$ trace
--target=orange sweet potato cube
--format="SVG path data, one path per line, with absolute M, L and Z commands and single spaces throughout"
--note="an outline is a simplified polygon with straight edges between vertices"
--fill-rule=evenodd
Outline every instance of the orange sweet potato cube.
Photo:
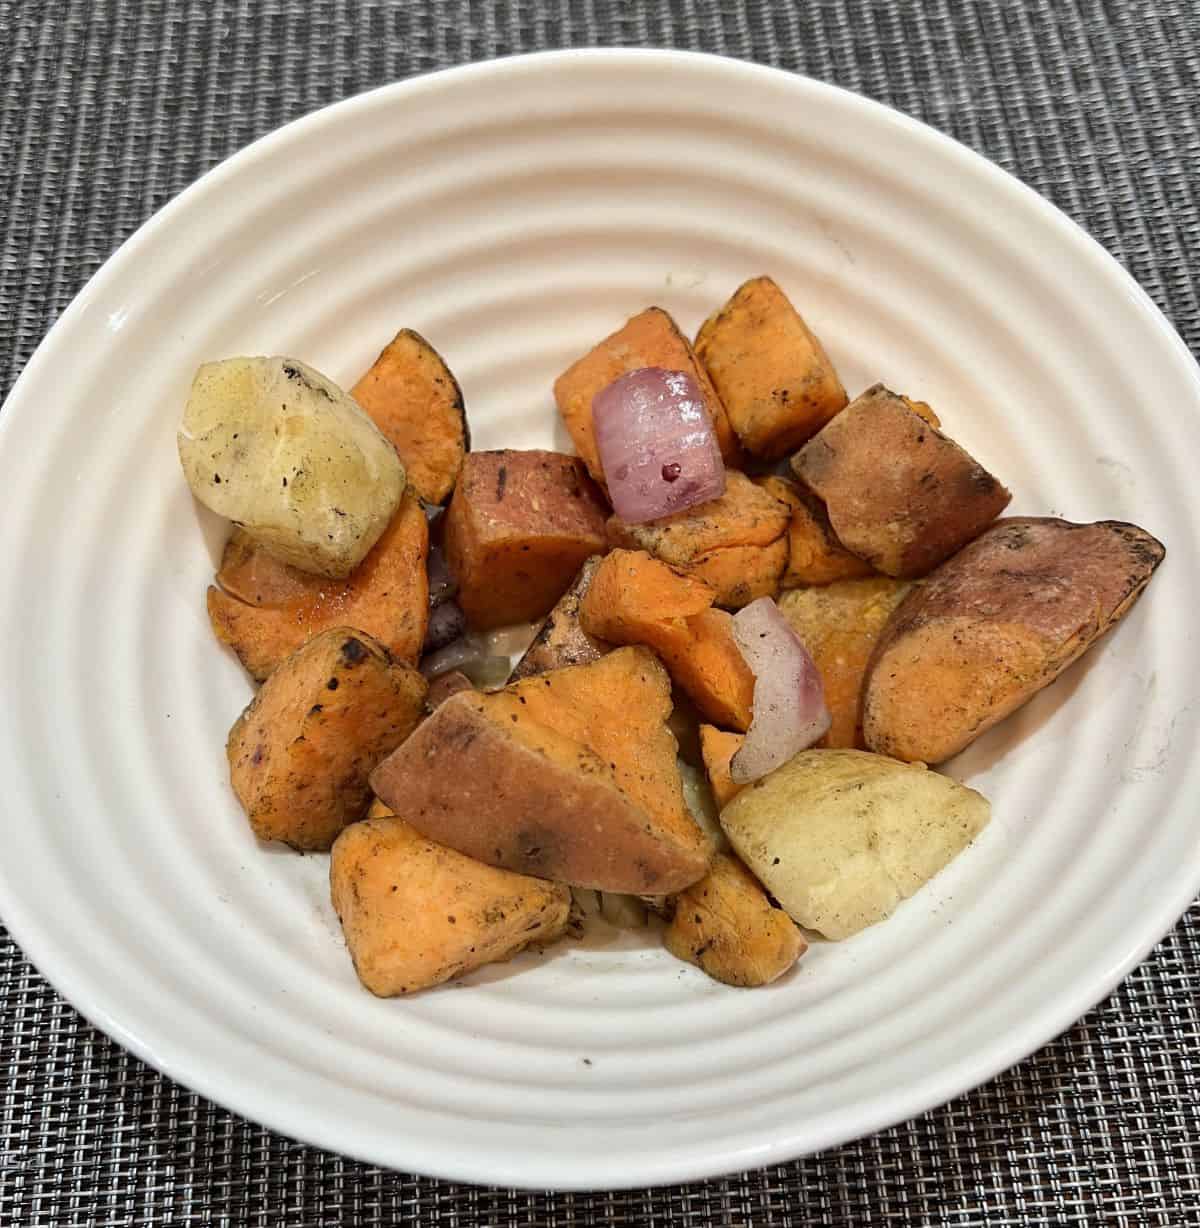
M 459 584 L 458 600 L 472 628 L 485 629 L 542 618 L 553 607 L 589 556 L 606 551 L 606 504 L 578 458 L 550 451 L 502 451 L 468 453 L 445 519 L 445 550 L 447 561 Z

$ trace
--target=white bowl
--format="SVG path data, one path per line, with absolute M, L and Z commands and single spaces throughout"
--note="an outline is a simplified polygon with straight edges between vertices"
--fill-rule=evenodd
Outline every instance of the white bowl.
M 87 1017 L 161 1071 L 235 1110 L 298 1138 L 396 1168 L 482 1182 L 561 1188 L 621 1186 L 695 1178 L 796 1157 L 896 1122 L 966 1090 L 1034 1050 L 1107 993 L 1179 916 L 1200 884 L 1197 763 L 1199 374 L 1179 339 L 1118 264 L 1050 205 L 968 150 L 903 116 L 823 84 L 741 63 L 683 53 L 563 52 L 472 66 L 381 89 L 293 123 L 224 163 L 155 217 L 93 279 L 38 349 L 0 417 L 1 542 L 8 580 L 0 600 L 0 769 L 7 794 L 0 913 L 35 963 Z M 757 992 L 726 989 L 664 953 L 655 935 L 604 933 L 407 1000 L 379 1001 L 358 987 L 327 898 L 327 859 L 257 846 L 228 787 L 223 738 L 252 687 L 207 626 L 203 597 L 225 531 L 192 504 L 177 463 L 173 433 L 196 364 L 238 353 L 294 353 L 348 383 L 402 324 L 430 337 L 462 380 L 477 447 L 565 445 L 550 396 L 553 376 L 632 312 L 660 302 L 690 330 L 745 277 L 766 271 L 782 284 L 823 339 L 852 394 L 877 379 L 934 403 L 952 433 L 1014 489 L 1013 512 L 1136 520 L 1166 541 L 1169 559 L 1117 634 L 951 766 L 994 801 L 994 821 L 973 848 L 887 922 L 843 944 L 818 944 L 783 983 Z

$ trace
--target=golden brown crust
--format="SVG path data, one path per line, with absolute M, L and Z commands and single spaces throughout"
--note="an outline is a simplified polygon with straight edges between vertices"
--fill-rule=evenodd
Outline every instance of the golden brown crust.
M 723 853 L 716 856 L 707 876 L 677 896 L 673 918 L 663 937 L 667 949 L 678 958 L 696 965 L 714 979 L 735 987 L 756 987 L 771 983 L 789 969 L 808 948 L 800 929 L 783 910 L 772 905 L 762 886 L 737 858 Z

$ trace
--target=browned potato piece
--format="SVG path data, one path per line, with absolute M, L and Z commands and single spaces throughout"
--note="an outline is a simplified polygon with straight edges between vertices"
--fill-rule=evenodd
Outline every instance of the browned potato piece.
M 722 808 L 746 786 L 734 782 L 731 775 L 730 764 L 732 757 L 741 747 L 745 740 L 745 734 L 721 730 L 712 725 L 702 724 L 699 728 L 701 751 L 707 779 L 718 809 Z
M 608 522 L 609 538 L 614 545 L 640 549 L 703 581 L 716 592 L 716 604 L 738 609 L 761 596 L 775 596 L 788 556 L 787 534 L 790 510 L 739 471 L 729 470 L 725 494 L 718 498 L 670 516 L 640 524 L 628 524 L 615 515 Z
M 711 848 L 683 804 L 674 740 L 665 726 L 671 709 L 669 679 L 653 655 L 643 648 L 616 649 L 595 663 L 548 672 L 487 695 L 462 693 L 447 700 L 372 776 L 374 791 L 428 837 L 487 863 L 584 887 L 629 894 L 666 894 L 690 885 L 706 872 Z
M 507 960 L 532 943 L 547 943 L 564 934 L 571 903 L 567 887 L 485 865 L 426 839 L 400 817 L 381 817 L 354 824 L 341 833 L 333 846 L 330 867 L 331 894 L 358 977 L 367 990 L 384 997 L 403 995 L 444 982 L 486 964 Z
M 342 828 L 363 816 L 370 802 L 369 772 L 411 733 L 422 716 L 427 684 L 418 672 L 406 666 L 392 663 L 385 648 L 372 638 L 350 628 L 333 628 L 313 638 L 273 672 L 232 728 L 226 745 L 232 785 L 259 839 L 281 841 L 299 850 L 327 850 Z
M 472 628 L 483 630 L 542 618 L 562 595 L 586 559 L 607 549 L 605 521 L 607 510 L 603 498 L 577 458 L 554 452 L 505 450 L 469 453 L 445 519 L 445 550 L 448 563 L 459 584 L 458 600 Z
M 870 578 L 839 581 L 825 586 L 790 591 L 779 598 L 779 609 L 804 643 L 821 674 L 826 704 L 831 716 L 831 726 L 818 745 L 830 748 L 864 748 L 860 717 L 860 705 L 863 682 L 874 647 L 887 622 L 910 588 L 910 583 L 876 575 Z
M 839 580 L 874 575 L 871 565 L 848 551 L 836 537 L 822 500 L 789 479 L 777 476 L 754 479 L 758 485 L 791 510 L 788 532 L 788 558 L 779 586 L 785 590 L 810 585 L 823 585 Z
M 1013 518 L 1000 521 L 911 592 L 883 631 L 870 664 L 863 694 L 863 731 L 869 748 L 898 759 L 937 763 L 952 756 L 1047 685 L 1129 610 L 1166 554 L 1161 542 L 1134 525 L 1112 521 L 1082 525 L 1052 518 Z
M 415 665 L 419 657 L 428 617 L 428 589 L 425 564 L 429 541 L 427 521 L 418 499 L 406 491 L 398 513 L 375 546 L 346 581 L 336 581 L 306 573 L 273 559 L 241 533 L 236 531 L 227 546 L 217 580 L 220 587 L 209 587 L 207 598 L 208 613 L 217 638 L 230 645 L 253 677 L 261 681 L 309 638 L 331 627 L 351 626 L 379 640 L 396 659 Z
M 739 448 L 725 410 L 704 368 L 670 315 L 659 307 L 650 307 L 628 320 L 625 325 L 568 368 L 555 382 L 554 391 L 558 408 L 580 456 L 597 482 L 605 482 L 596 443 L 592 415 L 592 398 L 619 377 L 638 368 L 653 367 L 683 371 L 693 377 L 706 402 L 723 456 L 730 465 L 739 462 Z
M 569 665 L 586 664 L 603 656 L 613 646 L 585 633 L 578 618 L 580 605 L 604 556 L 594 555 L 584 563 L 574 581 L 547 616 L 534 639 L 513 671 L 511 681 L 517 680 Z
M 712 379 L 741 445 L 751 454 L 762 459 L 778 459 L 799 447 L 848 404 L 846 392 L 819 340 L 812 334 L 785 294 L 770 277 L 760 276 L 744 283 L 718 312 L 711 316 L 700 329 L 695 344 L 696 354 Z
M 834 532 L 845 547 L 885 574 L 900 578 L 921 577 L 975 537 L 1004 509 L 1011 497 L 1009 491 L 955 443 L 923 419 L 900 397 L 878 384 L 861 395 L 796 454 L 791 465 L 799 480 L 824 501 Z
M 405 467 L 409 487 L 428 504 L 443 504 L 454 488 L 464 455 L 471 447 L 461 388 L 439 354 L 424 338 L 411 329 L 402 329 L 379 355 L 372 366 L 354 386 L 350 394 L 368 414 L 385 437 L 393 444 Z
M 771 983 L 789 969 L 808 948 L 800 930 L 784 910 L 772 905 L 760 884 L 737 858 L 721 853 L 716 856 L 707 875 L 677 897 L 674 916 L 663 937 L 667 949 L 679 959 L 695 964 L 715 980 L 737 987 L 755 987 Z

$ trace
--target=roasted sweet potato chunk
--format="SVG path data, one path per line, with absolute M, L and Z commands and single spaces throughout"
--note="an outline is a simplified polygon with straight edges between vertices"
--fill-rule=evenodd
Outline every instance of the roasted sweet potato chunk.
M 585 664 L 597 660 L 611 649 L 610 645 L 587 634 L 579 623 L 579 606 L 603 557 L 595 554 L 584 563 L 575 579 L 547 616 L 530 645 L 513 671 L 512 681 L 571 665 Z
M 612 544 L 642 550 L 705 582 L 715 593 L 716 604 L 737 609 L 760 596 L 775 596 L 788 556 L 790 509 L 739 471 L 728 471 L 726 491 L 721 497 L 667 517 L 640 524 L 628 524 L 615 515 L 609 519 L 608 532 Z
M 444 982 L 486 964 L 507 960 L 530 944 L 551 942 L 566 931 L 571 895 L 566 887 L 484 864 L 430 841 L 399 817 L 375 817 L 347 828 L 333 845 L 330 868 L 331 894 L 359 980 L 371 992 L 384 997 L 408 994 Z
M 723 807 L 746 786 L 733 781 L 730 769 L 731 759 L 745 741 L 744 734 L 721 730 L 703 723 L 698 730 L 704 767 L 711 791 L 719 809 Z
M 372 366 L 353 387 L 351 394 L 393 445 L 405 466 L 409 488 L 428 504 L 443 504 L 453 491 L 470 439 L 461 389 L 443 359 L 425 339 L 411 329 L 402 329 L 379 355 Z
M 760 884 L 736 857 L 722 853 L 716 855 L 707 876 L 677 896 L 674 916 L 663 937 L 667 949 L 678 958 L 694 964 L 714 979 L 735 987 L 755 987 L 771 983 L 789 969 L 808 948 L 800 930 L 784 910 L 773 906 Z
M 638 314 L 565 371 L 555 382 L 554 391 L 559 411 L 579 453 L 592 476 L 603 485 L 604 477 L 593 428 L 592 403 L 594 396 L 623 374 L 648 366 L 682 371 L 692 376 L 703 395 L 726 463 L 737 463 L 739 455 L 737 441 L 720 400 L 708 376 L 670 315 L 659 307 L 651 307 Z
M 594 663 L 547 672 L 488 695 L 461 693 L 448 700 L 371 776 L 375 792 L 430 838 L 490 864 L 583 887 L 632 894 L 665 894 L 682 889 L 704 874 L 712 850 L 685 808 L 675 756 L 675 743 L 665 724 L 671 708 L 668 676 L 650 652 L 633 648 L 614 651 Z
M 770 277 L 760 276 L 744 283 L 718 312 L 711 316 L 700 329 L 695 344 L 696 354 L 712 379 L 740 443 L 747 452 L 762 459 L 777 459 L 797 449 L 847 404 L 846 392 L 823 348 L 779 286 Z
M 210 586 L 207 597 L 208 615 L 218 638 L 231 646 L 252 676 L 261 681 L 311 637 L 331 627 L 350 626 L 379 640 L 397 660 L 412 664 L 418 660 L 428 618 L 428 591 L 425 566 L 429 538 L 426 518 L 416 497 L 406 492 L 399 511 L 377 544 L 346 581 L 336 581 L 306 573 L 275 560 L 237 530 L 227 546 L 217 580 L 220 587 Z
M 791 513 L 787 535 L 789 556 L 779 583 L 784 590 L 810 585 L 823 585 L 839 580 L 874 575 L 873 567 L 846 549 L 836 537 L 822 501 L 790 479 L 776 476 L 755 479 L 765 491 L 789 508 Z
M 919 578 L 983 531 L 1008 504 L 1011 493 L 966 452 L 917 413 L 906 400 L 878 384 L 861 395 L 802 448 L 791 461 L 798 479 L 824 501 L 834 532 L 845 547 L 883 573 L 900 578 Z
M 603 559 L 580 606 L 580 624 L 587 633 L 615 644 L 644 644 L 659 654 L 674 680 L 706 718 L 719 725 L 745 730 L 750 723 L 754 678 L 733 638 L 732 614 L 711 608 L 714 592 L 697 579 L 683 574 L 641 551 L 615 550 Z
M 230 731 L 227 746 L 232 785 L 256 835 L 265 840 L 279 840 L 301 850 L 326 850 L 344 826 L 363 817 L 372 796 L 367 779 L 372 769 L 409 735 L 423 714 L 427 686 L 419 673 L 404 665 L 394 664 L 383 646 L 365 634 L 345 627 L 329 629 L 311 640 L 274 671 Z
M 571 583 L 585 559 L 608 548 L 604 524 L 607 508 L 600 493 L 577 458 L 554 452 L 507 450 L 469 453 L 445 519 L 445 549 L 447 561 L 459 584 L 458 600 L 472 628 L 484 630 L 543 617 Z
M 884 628 L 869 667 L 863 695 L 863 731 L 869 748 L 898 759 L 936 763 L 951 757 L 1046 686 L 1130 609 L 1166 553 L 1161 543 L 1139 527 L 1114 520 L 1081 525 L 1053 518 L 1012 518 L 998 522 L 911 592 Z
M 780 611 L 805 644 L 821 676 L 826 704 L 831 716 L 831 726 L 818 745 L 829 748 L 864 748 L 860 712 L 863 682 L 874 647 L 887 622 L 911 586 L 908 582 L 878 576 L 867 578 L 837 581 L 825 586 L 796 590 L 783 594 L 778 603 Z

